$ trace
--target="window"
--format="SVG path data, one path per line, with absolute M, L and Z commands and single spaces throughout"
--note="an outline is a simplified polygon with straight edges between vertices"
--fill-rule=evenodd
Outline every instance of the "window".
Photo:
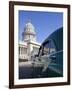
M 24 48 L 24 54 L 27 54 L 27 48 Z
M 52 53 L 56 52 L 56 48 L 54 43 L 53 40 L 50 40 L 50 53 Z
M 23 47 L 19 47 L 21 48 L 21 54 L 27 54 L 27 48 Z
M 53 40 L 48 40 L 47 42 L 43 44 L 43 49 L 42 54 L 45 55 L 53 53 L 56 51 L 55 46 Z

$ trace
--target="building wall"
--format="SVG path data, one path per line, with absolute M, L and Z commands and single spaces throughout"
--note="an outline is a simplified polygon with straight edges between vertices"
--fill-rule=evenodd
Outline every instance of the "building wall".
M 37 45 L 35 41 L 34 43 L 29 42 L 29 43 L 26 44 L 28 45 L 23 45 L 23 43 L 21 44 L 19 44 L 19 61 L 23 61 L 30 60 L 32 59 L 30 58 L 36 54 L 38 54 L 38 53 L 40 46 L 38 43 Z

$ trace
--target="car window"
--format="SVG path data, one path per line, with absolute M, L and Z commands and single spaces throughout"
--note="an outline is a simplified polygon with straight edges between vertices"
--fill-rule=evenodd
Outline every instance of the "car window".
M 48 42 L 43 45 L 43 55 L 51 54 L 52 53 L 56 52 L 55 46 L 53 40 L 49 40 Z

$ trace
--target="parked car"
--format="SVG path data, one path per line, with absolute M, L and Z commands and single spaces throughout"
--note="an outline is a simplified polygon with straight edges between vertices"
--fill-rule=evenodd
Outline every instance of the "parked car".
M 57 76 L 63 76 L 63 27 L 62 27 L 58 29 L 46 38 L 40 47 L 38 54 L 39 55 L 35 55 L 33 59 L 31 60 L 33 60 L 33 64 L 34 66 L 43 67 L 41 72 L 41 76 L 50 76 L 48 77 L 52 76 L 50 77 Z

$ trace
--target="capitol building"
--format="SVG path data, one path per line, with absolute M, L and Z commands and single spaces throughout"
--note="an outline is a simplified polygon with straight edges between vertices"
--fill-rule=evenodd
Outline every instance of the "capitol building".
M 39 49 L 41 44 L 36 41 L 36 35 L 37 35 L 35 31 L 35 28 L 31 22 L 32 21 L 30 21 L 26 23 L 24 27 L 24 30 L 22 34 L 22 39 L 24 40 L 19 41 L 19 62 L 31 61 L 29 60 L 31 60 L 31 56 L 32 58 L 34 55 L 38 54 Z

